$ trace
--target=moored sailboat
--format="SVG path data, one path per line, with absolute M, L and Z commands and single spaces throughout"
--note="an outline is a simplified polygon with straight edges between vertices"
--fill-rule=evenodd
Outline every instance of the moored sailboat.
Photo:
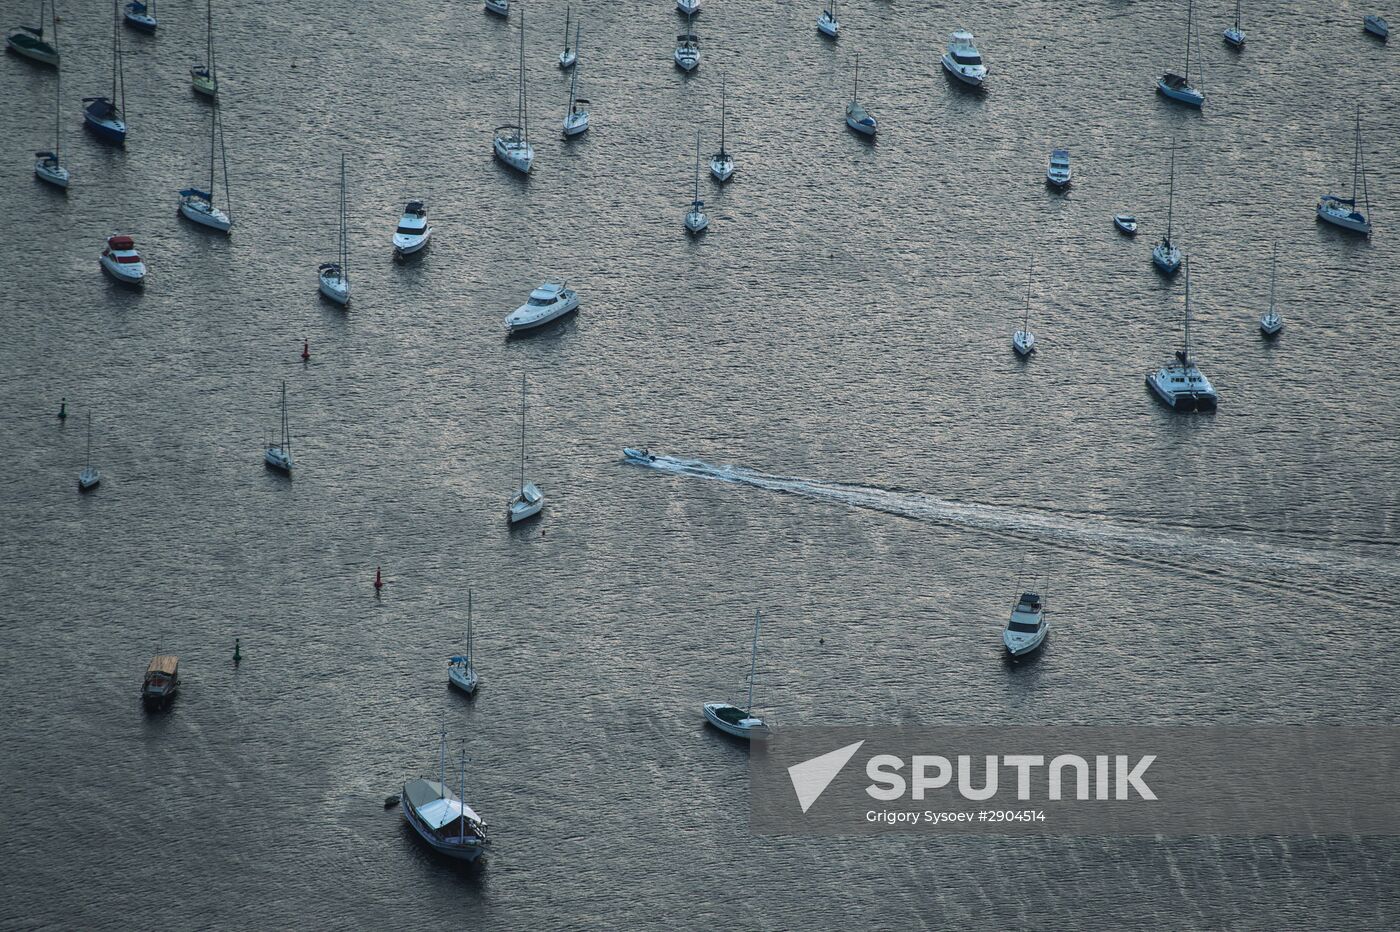
M 440 772 L 438 781 L 422 778 L 404 781 L 401 796 L 401 808 L 405 819 L 423 841 L 436 851 L 453 859 L 473 862 L 482 856 L 488 844 L 487 825 L 465 801 L 465 750 L 461 753 L 458 794 L 454 794 L 446 783 L 446 728 L 440 733 Z
M 56 2 L 52 8 L 52 20 L 49 15 L 49 0 L 40 0 L 41 6 L 38 26 L 20 26 L 11 31 L 6 38 L 6 47 L 21 56 L 40 63 L 56 67 L 60 65 L 61 56 L 57 46 L 57 21 Z M 52 28 L 48 28 L 51 22 Z
M 507 515 L 510 523 L 514 524 L 538 515 L 544 506 L 544 496 L 534 483 L 526 481 L 525 457 L 526 395 L 526 375 L 522 373 L 521 403 L 520 488 L 508 504 Z
M 1190 83 L 1190 68 L 1193 32 L 1193 3 L 1188 3 L 1184 74 L 1178 75 L 1172 72 L 1165 72 L 1157 83 L 1158 91 L 1168 98 L 1191 107 L 1201 108 L 1205 99 L 1204 92 Z
M 1369 218 L 1370 208 L 1361 138 L 1360 119 L 1360 109 L 1359 104 L 1356 111 L 1355 140 L 1351 196 L 1346 198 L 1331 194 L 1323 195 L 1319 200 L 1316 210 L 1318 219 L 1348 231 L 1370 236 L 1372 226 Z
M 285 379 L 281 387 L 280 414 L 280 440 L 277 444 L 270 441 L 265 444 L 264 458 L 267 468 L 290 475 L 293 464 L 290 440 Z
M 342 152 L 340 177 L 338 230 L 339 246 L 337 261 L 321 264 L 318 270 L 319 292 L 328 299 L 340 305 L 346 305 L 350 299 L 350 282 L 348 276 L 348 219 L 345 162 L 345 157 Z
M 122 50 L 120 40 L 120 19 L 118 12 L 117 0 L 113 2 L 113 37 L 112 46 L 113 60 L 111 97 L 95 97 L 83 98 L 85 126 L 99 139 L 124 146 L 128 129 L 125 119 L 124 76 L 122 62 Z
M 1173 275 L 1180 269 L 1182 262 L 1182 254 L 1172 237 L 1173 228 L 1175 140 L 1173 140 L 1170 162 L 1169 179 L 1169 201 L 1167 230 L 1162 240 L 1153 247 L 1152 260 L 1156 268 L 1164 274 Z
M 55 101 L 55 128 L 54 147 L 52 151 L 37 151 L 35 155 L 34 174 L 42 181 L 66 191 L 70 180 L 70 170 L 61 164 L 60 152 L 61 136 L 61 68 L 59 68 L 55 83 L 56 94 Z
M 468 589 L 466 640 L 464 654 L 449 658 L 449 683 L 469 695 L 473 695 L 479 684 L 479 677 L 474 665 L 472 610 L 472 590 Z
M 753 700 L 757 650 L 760 630 L 761 612 L 755 610 L 750 673 L 748 679 L 748 698 L 745 706 L 741 708 L 725 702 L 714 701 L 703 703 L 704 718 L 713 726 L 730 735 L 747 740 L 769 736 L 770 729 L 763 718 L 753 713 Z
M 206 17 L 206 55 L 205 62 L 191 65 L 190 69 L 192 89 L 197 93 L 210 97 L 216 96 L 218 87 L 216 72 L 212 20 L 212 0 L 207 0 Z
M 521 11 L 517 117 L 517 124 L 507 124 L 496 127 L 493 134 L 493 151 L 509 167 L 524 174 L 529 174 L 533 163 L 534 151 L 528 137 L 527 86 L 525 68 L 525 18 L 523 7 Z
M 216 94 L 210 110 L 209 169 L 209 181 L 207 190 L 190 187 L 180 191 L 179 211 L 181 215 L 197 224 L 221 233 L 229 233 L 234 223 L 230 213 L 218 207 L 215 202 L 216 182 L 216 162 L 222 166 L 225 199 L 229 191 L 226 154 L 224 150 L 220 101 Z

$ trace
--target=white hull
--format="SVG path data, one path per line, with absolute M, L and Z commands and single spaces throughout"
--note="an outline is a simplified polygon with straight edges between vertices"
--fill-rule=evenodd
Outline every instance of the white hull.
M 1280 315 L 1274 314 L 1265 314 L 1260 321 L 1260 329 L 1263 334 L 1268 337 L 1274 336 L 1281 332 L 1283 328 L 1283 321 Z
M 561 52 L 559 58 L 559 64 L 561 68 L 566 69 L 573 67 L 577 63 L 578 57 L 576 51 L 570 50 L 569 51 Z
M 563 123 L 563 134 L 567 137 L 579 135 L 589 130 L 589 114 L 585 111 L 580 111 L 566 116 Z
M 1021 634 L 1004 630 L 1003 639 L 1004 647 L 1009 655 L 1015 657 L 1021 657 L 1032 653 L 1040 648 L 1048 635 L 1048 624 L 1041 627 L 1038 632 L 1031 634 Z
M 729 721 L 719 715 L 721 709 L 732 708 L 728 703 L 718 702 L 706 702 L 703 707 L 705 719 L 713 726 L 726 733 L 738 738 L 749 740 L 755 737 L 767 737 L 771 731 L 761 718 L 751 716 L 743 719 L 736 723 Z
M 505 330 L 512 333 L 523 331 L 542 326 L 577 310 L 580 302 L 576 294 L 568 291 L 562 299 L 547 306 L 537 306 L 525 305 L 508 315 L 504 321 Z
M 35 162 L 34 173 L 39 180 L 65 190 L 69 187 L 70 174 L 67 168 L 60 166 L 46 164 L 44 160 Z
M 1114 218 L 1115 227 L 1125 234 L 1130 236 L 1135 235 L 1138 229 L 1138 224 L 1136 220 L 1126 215 L 1116 215 Z
M 340 305 L 346 305 L 350 299 L 350 284 L 347 278 L 340 276 L 333 276 L 322 274 L 319 278 L 319 292 L 328 299 Z
M 840 22 L 828 19 L 824 16 L 817 22 L 817 28 L 820 33 L 826 37 L 834 39 L 839 37 L 840 26 Z
M 953 62 L 950 56 L 945 54 L 942 59 L 942 64 L 946 71 L 961 82 L 974 87 L 980 86 L 984 83 L 986 76 L 986 69 L 960 66 Z
M 44 64 L 56 67 L 60 64 L 60 54 L 56 51 L 51 53 L 34 47 L 7 39 L 7 47 L 19 55 Z
M 96 469 L 92 467 L 86 467 L 80 474 L 78 481 L 78 486 L 81 491 L 85 492 L 95 488 L 100 484 L 101 480 L 100 472 Z
M 273 470 L 289 474 L 292 469 L 292 459 L 289 453 L 280 448 L 275 447 L 265 450 L 265 465 Z
M 1153 248 L 1152 259 L 1155 266 L 1163 273 L 1169 275 L 1177 274 L 1181 266 L 1182 256 L 1179 248 L 1174 246 L 1167 248 L 1163 244 L 1159 244 Z
M 1022 357 L 1028 356 L 1035 351 L 1036 345 L 1036 339 L 1033 333 L 1022 330 L 1017 330 L 1013 335 L 1012 344 L 1017 354 Z
M 479 684 L 479 677 L 474 669 L 468 670 L 461 666 L 454 664 L 449 667 L 449 682 L 455 687 L 469 695 L 474 694 Z
M 515 524 L 529 519 L 539 514 L 542 510 L 544 503 L 542 499 L 534 502 L 513 501 L 508 508 L 508 516 L 510 523 Z
M 219 232 L 227 233 L 231 230 L 232 222 L 229 216 L 206 202 L 187 199 L 182 199 L 179 208 L 181 214 L 188 219 L 196 223 Z
M 1372 228 L 1370 222 L 1359 213 L 1341 208 L 1333 208 L 1326 204 L 1319 203 L 1317 210 L 1317 218 L 1323 221 L 1349 231 L 1369 235 Z
M 511 168 L 524 174 L 528 174 L 532 166 L 534 155 L 533 147 L 527 142 L 517 142 L 512 139 L 497 137 L 493 142 L 493 148 L 497 157 Z
M 486 0 L 484 7 L 485 11 L 504 17 L 508 17 L 509 11 L 509 0 Z
M 1052 169 L 1048 171 L 1046 177 L 1049 184 L 1057 188 L 1063 188 L 1068 187 L 1071 183 L 1072 177 L 1069 170 L 1061 171 Z
M 718 181 L 722 183 L 728 180 L 733 175 L 735 166 L 732 158 L 721 159 L 717 157 L 711 159 L 710 166 L 710 171 L 713 177 Z
M 686 214 L 685 221 L 685 227 L 688 232 L 693 235 L 701 233 L 708 228 L 709 222 L 708 216 L 702 212 L 691 211 Z
M 678 48 L 674 54 L 674 58 L 676 65 L 684 71 L 688 72 L 694 70 L 698 65 L 700 61 L 700 55 L 698 50 L 691 50 Z
M 701 10 L 701 0 L 676 0 L 676 7 L 678 12 L 685 15 L 693 15 L 698 14 Z
M 1231 27 L 1226 29 L 1222 34 L 1225 41 L 1234 48 L 1240 48 L 1244 46 L 1246 40 L 1244 33 L 1240 30 Z
M 483 840 L 468 835 L 460 842 L 454 838 L 441 839 L 424 825 L 407 800 L 407 795 L 405 791 L 402 807 L 405 820 L 413 827 L 418 835 L 437 852 L 454 859 L 473 863 L 484 854 L 485 844 Z
M 1159 78 L 1157 86 L 1159 92 L 1168 98 L 1172 100 L 1190 107 L 1201 108 L 1205 98 L 1203 93 L 1188 85 L 1182 85 L 1174 86 Z
M 217 93 L 217 84 L 216 80 L 197 76 L 192 78 L 191 83 L 191 87 L 195 92 L 207 97 L 215 97 Z
M 110 276 L 119 282 L 131 285 L 142 285 L 146 276 L 146 268 L 144 263 L 123 264 L 103 255 L 99 260 L 100 265 Z
M 393 238 L 393 244 L 395 252 L 400 255 L 410 255 L 421 251 L 430 243 L 432 228 L 428 228 L 421 236 L 414 236 L 396 233 Z

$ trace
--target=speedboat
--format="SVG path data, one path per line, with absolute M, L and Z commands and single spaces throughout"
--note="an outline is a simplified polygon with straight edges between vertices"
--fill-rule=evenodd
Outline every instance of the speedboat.
M 1114 214 L 1113 220 L 1115 227 L 1128 236 L 1132 236 L 1136 235 L 1138 228 L 1138 223 L 1137 219 L 1134 215 L 1126 213 Z
M 479 677 L 468 657 L 459 655 L 449 658 L 449 683 L 469 695 L 475 692 L 479 683 Z
M 676 65 L 686 72 L 694 70 L 700 62 L 699 36 L 694 32 L 688 31 L 677 36 L 677 46 L 674 53 L 674 58 Z
M 1048 624 L 1045 619 L 1045 609 L 1041 597 L 1032 590 L 1022 594 L 1014 608 L 1003 634 L 1003 643 L 1008 654 L 1013 657 L 1025 656 L 1037 650 L 1043 643 L 1048 634 Z
M 1177 411 L 1213 411 L 1217 408 L 1218 396 L 1208 379 L 1197 366 L 1190 352 L 1190 328 L 1191 318 L 1189 265 L 1186 274 L 1186 302 L 1184 340 L 1182 349 L 1176 351 L 1172 362 L 1154 371 L 1150 371 L 1146 377 L 1147 384 L 1162 402 Z
M 36 159 L 34 166 L 34 173 L 40 180 L 62 189 L 67 189 L 70 178 L 70 173 L 68 169 L 60 164 L 58 155 L 51 151 L 40 151 L 35 153 Z
M 462 798 L 465 794 L 465 750 L 462 754 L 459 777 L 459 794 L 454 794 L 446 784 L 446 730 L 441 733 L 439 781 L 422 778 L 406 781 L 403 785 L 400 800 L 404 818 L 424 842 L 438 852 L 456 860 L 474 862 L 483 855 L 489 843 L 486 823 Z
M 579 305 L 579 300 L 576 292 L 559 283 L 544 283 L 532 291 L 527 302 L 508 315 L 504 321 L 505 329 L 512 333 L 538 327 L 576 310 Z
M 162 707 L 168 705 L 178 692 L 179 685 L 178 668 L 179 661 L 177 655 L 156 655 L 149 664 L 143 679 L 141 694 L 142 702 L 148 705 Z
M 628 461 L 642 463 L 654 463 L 656 460 L 656 455 L 651 453 L 647 448 L 636 448 L 624 447 L 623 452 L 625 457 Z
M 84 116 L 86 127 L 101 139 L 123 145 L 127 134 L 127 125 L 124 120 L 122 111 L 107 97 L 82 98 L 85 105 Z
M 432 230 L 428 223 L 427 212 L 422 202 L 415 200 L 407 203 L 393 237 L 393 244 L 396 257 L 417 253 L 427 246 L 431 238 Z
M 112 278 L 121 283 L 132 285 L 142 285 L 147 272 L 147 268 L 135 248 L 133 240 L 131 236 L 114 234 L 107 239 L 106 247 L 99 257 L 99 264 Z
M 138 31 L 150 34 L 156 33 L 157 21 L 154 12 L 154 4 L 148 4 L 139 0 L 132 0 L 124 6 L 123 13 L 125 24 Z
M 1157 85 L 1159 92 L 1171 99 L 1196 108 L 1202 107 L 1205 98 L 1203 93 L 1189 84 L 1187 78 L 1168 71 L 1158 80 Z
M 685 15 L 690 16 L 698 14 L 701 10 L 701 0 L 676 0 L 676 7 L 678 12 Z
M 232 220 L 225 212 L 214 206 L 210 193 L 199 189 L 189 188 L 180 191 L 179 211 L 181 215 L 192 221 L 217 231 L 226 233 L 231 230 Z
M 1357 209 L 1355 198 L 1344 198 L 1334 195 L 1323 195 L 1319 200 L 1317 207 L 1317 217 L 1321 220 L 1347 230 L 1367 235 L 1371 233 L 1371 224 L 1364 213 Z
M 484 5 L 485 11 L 491 13 L 504 17 L 508 17 L 509 13 L 509 0 L 485 0 Z
M 713 726 L 735 737 L 751 740 L 755 737 L 767 736 L 771 731 L 762 718 L 749 711 L 727 703 L 711 701 L 703 704 L 704 718 Z
M 217 79 L 211 72 L 209 66 L 202 64 L 195 64 L 190 66 L 191 86 L 194 91 L 208 97 L 215 97 L 217 93 Z
M 534 151 L 520 126 L 514 125 L 503 125 L 495 129 L 493 143 L 494 153 L 509 167 L 525 174 L 530 172 L 534 156 Z
M 951 34 L 946 53 L 942 57 L 943 67 L 958 80 L 973 86 L 980 86 L 984 81 L 988 72 L 971 33 L 963 30 L 958 30 Z
M 1049 164 L 1046 175 L 1048 183 L 1058 188 L 1065 188 L 1071 184 L 1071 171 L 1069 150 L 1061 148 L 1053 150 L 1050 156 Z
M 1379 15 L 1372 14 L 1364 16 L 1363 27 L 1365 31 L 1378 37 L 1384 41 L 1388 39 L 1389 28 L 1386 20 Z
M 1176 274 L 1182 265 L 1182 254 L 1180 248 L 1173 243 L 1169 237 L 1164 237 L 1162 241 L 1155 245 L 1152 252 L 1152 260 L 1155 266 L 1159 271 L 1168 276 Z
M 544 498 L 541 491 L 532 483 L 525 483 L 521 489 L 510 501 L 507 512 L 510 523 L 514 524 L 526 520 L 539 514 L 543 508 Z
M 836 0 L 829 0 L 828 7 L 823 10 L 817 22 L 817 31 L 830 38 L 839 38 L 840 24 L 836 10 Z

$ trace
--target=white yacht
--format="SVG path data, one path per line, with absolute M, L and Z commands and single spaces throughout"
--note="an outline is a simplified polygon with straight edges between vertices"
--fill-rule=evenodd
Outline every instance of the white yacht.
M 698 14 L 701 10 L 701 0 L 676 0 L 676 7 L 678 12 L 689 17 Z
M 1233 48 L 1243 48 L 1246 38 L 1241 26 L 1241 6 L 1242 0 L 1237 0 L 1233 25 L 1224 29 L 1223 36 L 1225 42 Z
M 957 79 L 969 85 L 980 86 L 985 80 L 988 70 L 970 32 L 963 30 L 958 30 L 951 34 L 946 52 L 942 57 L 943 68 Z
M 1370 236 L 1372 226 L 1369 218 L 1370 206 L 1362 148 L 1359 117 L 1360 111 L 1359 105 L 1356 112 L 1355 142 L 1351 196 L 1347 198 L 1328 194 L 1321 197 L 1316 208 L 1318 219 L 1348 231 Z M 1358 190 L 1362 199 L 1358 203 Z
M 472 613 L 472 589 L 468 590 L 468 598 L 466 640 L 466 649 L 463 655 L 454 656 L 449 659 L 449 683 L 469 695 L 473 695 L 479 684 L 479 677 L 474 665 Z
M 504 17 L 508 17 L 509 13 L 510 0 L 485 0 L 484 5 L 485 11 L 491 13 Z
M 565 137 L 580 135 L 589 129 L 590 114 L 588 110 L 589 100 L 577 97 L 578 69 L 575 69 L 571 77 L 569 110 L 563 121 L 563 133 Z
M 559 66 L 563 69 L 569 69 L 577 63 L 578 57 L 578 35 L 579 27 L 575 26 L 574 44 L 570 47 L 570 29 L 571 7 L 567 7 L 566 12 L 566 24 L 564 32 L 564 47 L 559 56 Z
M 674 59 L 676 66 L 687 72 L 694 70 L 700 63 L 699 35 L 693 31 L 688 17 L 687 24 L 687 32 L 677 35 L 677 45 L 674 52 Z
M 56 93 L 54 150 L 35 152 L 34 174 L 39 180 L 64 190 L 68 188 L 70 177 L 69 169 L 61 164 L 60 152 L 61 134 L 61 68 L 59 68 L 55 83 Z
M 828 7 L 822 11 L 817 22 L 817 29 L 822 35 L 834 39 L 839 37 L 840 25 L 837 13 L 837 0 L 828 0 Z
M 1115 227 L 1128 236 L 1135 236 L 1138 230 L 1138 221 L 1135 215 L 1127 213 L 1114 214 L 1113 220 Z
M 345 157 L 342 153 L 340 181 L 339 220 L 339 250 L 336 262 L 321 263 L 318 270 L 319 292 L 333 302 L 342 306 L 348 304 L 351 288 L 348 276 L 348 216 L 345 171 Z
M 1046 174 L 1047 182 L 1054 187 L 1062 189 L 1069 186 L 1072 179 L 1069 150 L 1061 148 L 1052 150 Z
M 89 412 L 87 422 L 87 451 L 85 467 L 80 473 L 78 480 L 78 485 L 80 492 L 86 492 L 98 486 L 101 480 L 100 471 L 91 464 L 91 416 Z
M 847 126 L 851 129 L 864 135 L 875 136 L 878 130 L 878 121 L 858 102 L 859 53 L 856 55 L 852 100 L 846 105 L 845 119 Z
M 528 117 L 525 70 L 525 21 L 523 7 L 521 12 L 517 118 L 517 124 L 507 124 L 496 127 L 493 134 L 493 148 L 495 155 L 509 167 L 524 174 L 529 174 L 533 163 L 534 151 L 528 137 Z
M 1013 657 L 1026 656 L 1041 647 L 1048 634 L 1048 623 L 1045 618 L 1044 602 L 1039 594 L 1033 591 L 1026 591 L 1021 595 L 1013 609 L 1003 635 L 1003 643 L 1008 654 Z
M 703 716 L 713 726 L 728 734 L 742 739 L 765 738 L 770 732 L 769 727 L 762 718 L 753 713 L 753 696 L 756 667 L 756 656 L 760 625 L 760 613 L 756 611 L 755 616 L 747 701 L 746 706 L 741 708 L 728 703 L 714 701 L 703 703 Z
M 521 444 L 520 448 L 521 462 L 521 482 L 519 490 L 508 503 L 507 515 L 510 523 L 514 524 L 526 520 L 539 514 L 544 506 L 544 496 L 534 483 L 525 481 L 525 436 L 526 414 L 526 377 L 522 372 L 521 431 Z
M 1188 3 L 1188 14 L 1186 40 L 1186 50 L 1184 74 L 1178 75 L 1172 72 L 1165 72 L 1157 82 L 1158 91 L 1168 98 L 1191 107 L 1200 108 L 1204 105 L 1205 94 L 1190 83 L 1190 68 L 1193 26 L 1193 4 Z
M 134 246 L 133 238 L 127 235 L 114 234 L 107 239 L 105 248 L 99 258 L 99 264 L 112 278 L 124 284 L 139 285 L 143 283 L 147 273 L 147 268 Z
M 1035 351 L 1036 345 L 1035 335 L 1029 330 L 1029 311 L 1033 278 L 1033 257 L 1029 264 L 1027 295 L 1022 328 L 1013 332 L 1012 345 L 1018 356 L 1025 358 Z
M 446 733 L 444 728 L 440 740 L 440 772 L 438 781 L 422 778 L 407 781 L 403 784 L 400 800 L 404 818 L 423 841 L 436 851 L 453 859 L 474 862 L 484 854 L 489 844 L 486 822 L 465 802 L 465 749 L 461 754 L 458 793 L 454 794 L 446 783 Z
M 1186 297 L 1185 332 L 1183 348 L 1177 351 L 1172 362 L 1154 371 L 1150 371 L 1146 377 L 1147 384 L 1162 402 L 1177 411 L 1213 411 L 1217 408 L 1218 397 L 1207 377 L 1200 371 L 1190 353 L 1190 326 L 1191 318 L 1189 260 L 1186 264 Z
M 1278 313 L 1276 305 L 1276 278 L 1278 243 L 1274 240 L 1271 267 L 1271 280 L 1269 310 L 1260 318 L 1260 330 L 1267 339 L 1278 335 L 1282 331 L 1284 324 L 1282 316 Z
M 423 202 L 414 199 L 406 204 L 392 240 L 396 257 L 400 257 L 417 253 L 427 246 L 431 239 L 432 231 Z
M 222 164 L 224 183 L 224 194 L 228 196 L 227 165 L 224 151 L 219 102 L 216 95 L 210 108 L 209 166 L 209 181 L 207 190 L 190 187 L 180 191 L 179 211 L 181 215 L 198 224 L 221 233 L 229 233 L 233 222 L 230 214 L 216 206 L 214 200 L 217 179 L 216 166 Z
M 293 464 L 290 441 L 285 380 L 281 387 L 280 416 L 280 440 L 276 443 L 269 441 L 265 443 L 264 460 L 267 467 L 279 472 L 290 474 Z
M 1152 252 L 1152 261 L 1158 270 L 1168 276 L 1176 274 L 1180 269 L 1182 262 L 1182 252 L 1173 240 L 1172 234 L 1173 230 L 1174 180 L 1175 140 L 1173 143 L 1170 165 L 1168 224 L 1166 232 L 1161 242 L 1155 245 Z
M 1387 21 L 1380 15 L 1371 14 L 1365 16 L 1363 22 L 1363 27 L 1366 32 L 1376 36 L 1384 41 L 1388 40 L 1388 35 L 1389 29 Z
M 735 164 L 733 157 L 726 149 L 726 112 L 727 108 L 726 81 L 722 75 L 721 141 L 719 150 L 712 155 L 710 162 L 710 171 L 713 177 L 720 183 L 724 183 L 734 174 Z
M 700 134 L 697 130 L 696 139 L 696 152 L 694 182 L 694 195 L 690 210 L 686 213 L 684 222 L 686 230 L 692 235 L 699 234 L 709 226 L 709 219 L 704 210 L 704 202 L 699 196 L 698 180 L 699 176 L 700 152 Z
M 505 317 L 504 323 L 506 331 L 513 333 L 541 326 L 576 310 L 579 306 L 579 299 L 575 291 L 560 283 L 545 283 L 534 289 L 525 303 Z

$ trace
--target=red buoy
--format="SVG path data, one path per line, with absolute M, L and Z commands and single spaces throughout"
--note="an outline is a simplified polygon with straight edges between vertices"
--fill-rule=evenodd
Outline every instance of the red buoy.
M 381 568 L 377 567 L 376 572 L 376 577 L 374 583 L 374 588 L 378 590 L 382 589 L 383 583 L 382 581 Z
M 309 346 L 309 340 L 304 339 L 304 345 L 301 354 L 301 359 L 306 362 L 310 357 Z

